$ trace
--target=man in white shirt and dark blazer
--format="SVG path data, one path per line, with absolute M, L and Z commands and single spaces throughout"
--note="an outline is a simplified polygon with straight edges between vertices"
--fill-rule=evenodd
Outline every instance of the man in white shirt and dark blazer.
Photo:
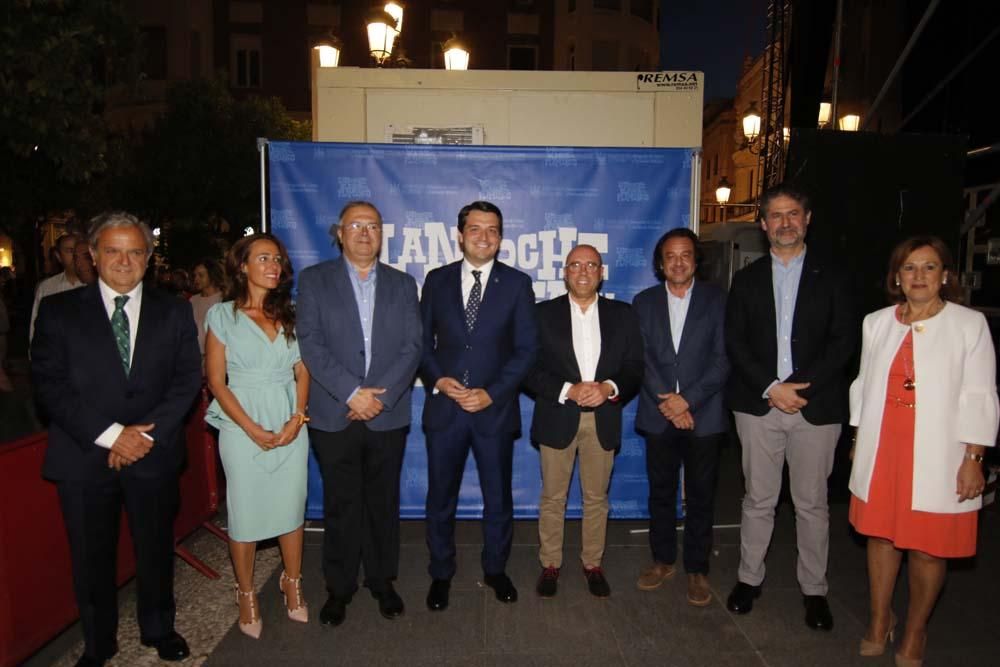
M 554 597 L 561 567 L 565 508 L 575 460 L 578 456 L 583 503 L 581 563 L 590 593 L 598 597 L 610 596 L 610 588 L 602 568 L 608 512 L 608 489 L 615 455 L 621 444 L 622 408 L 637 394 L 643 373 L 642 340 L 637 320 L 629 304 L 597 296 L 603 277 L 602 257 L 592 245 L 579 245 L 566 256 L 563 275 L 569 293 L 537 305 L 540 352 L 523 385 L 536 398 L 530 437 L 539 447 L 542 476 L 542 490 L 539 502 L 539 555 L 542 571 L 535 590 L 542 597 Z
M 201 363 L 192 311 L 187 303 L 141 283 L 154 245 L 150 228 L 127 213 L 110 213 L 96 217 L 89 241 L 100 280 L 84 288 L 49 296 L 41 302 L 32 345 L 32 378 L 38 400 L 50 422 L 43 476 L 56 482 L 70 545 L 75 592 L 86 646 L 78 666 L 101 665 L 117 653 L 116 553 L 121 509 L 125 507 L 136 552 L 137 582 L 137 613 L 142 645 L 155 647 L 161 660 L 180 660 L 190 654 L 185 640 L 174 630 L 175 603 L 173 592 L 173 522 L 178 506 L 178 477 L 184 458 L 184 420 L 201 384 Z

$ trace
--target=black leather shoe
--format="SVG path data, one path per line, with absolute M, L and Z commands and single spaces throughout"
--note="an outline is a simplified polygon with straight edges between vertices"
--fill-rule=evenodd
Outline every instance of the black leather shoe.
M 761 595 L 761 587 L 738 582 L 733 589 L 727 600 L 727 609 L 732 612 L 738 614 L 746 614 L 753 610 L 753 601 Z
M 447 608 L 449 603 L 450 579 L 433 579 L 426 600 L 427 607 L 432 611 L 441 611 Z
M 405 610 L 404 602 L 394 589 L 391 583 L 387 583 L 379 590 L 372 590 L 372 595 L 378 602 L 380 614 L 385 618 L 391 620 L 395 619 L 403 615 Z
M 321 625 L 331 625 L 335 627 L 341 625 L 346 618 L 346 612 L 347 600 L 330 595 L 320 611 L 319 619 Z
M 178 661 L 182 660 L 190 655 L 190 650 L 185 640 L 181 635 L 174 631 L 162 638 L 154 640 L 141 640 L 142 645 L 156 648 L 159 658 L 165 661 Z
M 553 567 L 547 567 L 543 569 L 536 586 L 536 591 L 538 595 L 544 598 L 549 598 L 554 597 L 557 591 L 557 583 L 560 572 L 559 568 Z
M 609 597 L 611 593 L 610 587 L 600 567 L 594 567 L 590 568 L 584 568 L 583 572 L 588 584 L 588 589 L 591 594 L 597 597 L 604 598 Z
M 806 625 L 811 629 L 828 631 L 832 629 L 833 625 L 833 618 L 825 596 L 817 595 L 804 595 L 803 598 L 806 611 L 805 618 Z
M 484 576 L 484 581 L 489 587 L 493 589 L 497 600 L 506 603 L 513 603 L 517 601 L 518 597 L 517 591 L 509 577 L 504 573 L 490 575 L 488 574 Z
M 79 659 L 75 664 L 78 667 L 101 667 L 118 653 L 118 645 L 116 641 L 107 655 L 101 658 L 98 658 L 84 654 Z

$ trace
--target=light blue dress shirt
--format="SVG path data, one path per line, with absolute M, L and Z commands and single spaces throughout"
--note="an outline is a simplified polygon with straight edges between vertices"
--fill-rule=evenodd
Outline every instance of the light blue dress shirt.
M 366 278 L 362 279 L 358 270 L 353 264 L 345 260 L 356 302 L 364 340 L 365 366 L 366 376 L 370 367 L 372 352 L 372 330 L 377 280 L 377 263 L 373 264 Z M 357 389 L 354 390 L 348 400 L 356 393 Z
M 772 253 L 772 279 L 775 305 L 777 338 L 777 378 L 784 382 L 794 371 L 792 352 L 791 338 L 796 301 L 806 252 L 805 248 L 799 255 L 791 260 L 787 266 Z

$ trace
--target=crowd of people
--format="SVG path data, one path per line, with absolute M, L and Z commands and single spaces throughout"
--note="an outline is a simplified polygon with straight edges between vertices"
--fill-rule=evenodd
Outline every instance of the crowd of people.
M 635 578 L 638 589 L 653 592 L 677 573 L 677 490 L 683 473 L 686 511 L 682 550 L 688 603 L 703 608 L 713 600 L 709 571 L 719 451 L 733 418 L 741 442 L 744 479 L 738 574 L 725 606 L 733 613 L 749 614 L 762 590 L 785 462 L 796 516 L 798 578 L 808 628 L 829 631 L 835 622 L 826 598 L 829 540 L 828 482 L 843 424 L 855 428 L 849 521 L 867 540 L 871 616 L 858 653 L 880 656 L 894 639 L 893 593 L 903 556 L 908 556 L 909 600 L 895 664 L 919 666 L 924 656 L 930 612 L 944 584 L 946 559 L 975 554 L 978 510 L 982 507 L 984 448 L 995 444 L 999 415 L 992 339 L 982 314 L 958 304 L 954 269 L 948 247 L 935 237 L 906 238 L 891 254 L 885 281 L 890 304 L 859 322 L 845 282 L 805 242 L 812 215 L 808 196 L 789 183 L 763 194 L 759 220 L 771 252 L 735 274 L 729 293 L 696 277 L 701 258 L 698 237 L 686 228 L 667 231 L 652 248 L 654 283 L 628 304 L 598 295 L 605 269 L 598 249 L 578 244 L 564 258 L 565 295 L 536 304 L 530 277 L 496 259 L 504 229 L 502 211 L 491 202 L 473 201 L 457 214 L 460 260 L 427 273 L 420 298 L 414 278 L 380 261 L 383 217 L 370 201 L 349 202 L 330 231 L 342 255 L 301 271 L 292 303 L 293 269 L 281 240 L 267 233 L 246 237 L 230 248 L 223 268 L 208 259 L 197 264 L 190 289 L 175 271 L 169 283 L 175 294 L 191 291 L 189 303 L 142 283 L 153 248 L 150 229 L 131 215 L 111 212 L 94 220 L 89 236 L 59 249 L 66 275 L 39 288 L 31 349 L 34 387 L 51 423 L 44 475 L 57 482 L 70 544 L 86 647 L 78 665 L 99 665 L 117 653 L 114 560 L 120 509 L 126 507 L 136 546 L 140 639 L 167 661 L 188 656 L 186 641 L 174 630 L 170 520 L 176 509 L 184 417 L 205 375 L 214 398 L 205 419 L 217 429 L 228 491 L 227 507 L 239 630 L 260 638 L 264 627 L 252 579 L 257 541 L 277 537 L 284 568 L 278 582 L 289 619 L 308 623 L 302 568 L 308 450 L 314 451 L 323 479 L 323 577 L 328 596 L 318 615 L 321 625 L 342 625 L 361 581 L 388 620 L 405 614 L 405 602 L 394 588 L 399 562 L 399 485 L 415 376 L 426 389 L 422 420 L 427 446 L 428 609 L 447 610 L 456 564 L 455 517 L 466 458 L 473 452 L 483 498 L 482 579 L 501 603 L 516 603 L 519 590 L 506 572 L 513 532 L 512 465 L 514 440 L 522 428 L 518 397 L 522 390 L 536 401 L 530 431 L 541 461 L 537 595 L 556 596 L 563 567 L 564 518 L 572 470 L 578 458 L 583 502 L 581 570 L 587 589 L 598 598 L 612 594 L 603 566 L 610 477 L 622 438 L 622 407 L 638 397 L 636 429 L 645 438 L 650 513 L 649 562 Z M 860 342 L 860 371 L 850 381 Z

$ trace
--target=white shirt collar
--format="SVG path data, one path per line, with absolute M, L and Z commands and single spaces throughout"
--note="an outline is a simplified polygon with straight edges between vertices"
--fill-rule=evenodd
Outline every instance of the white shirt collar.
M 692 278 L 692 281 L 687 290 L 684 297 L 678 297 L 670 290 L 667 281 L 664 282 L 664 287 L 667 293 L 668 299 L 680 301 L 689 301 L 694 288 L 695 282 L 696 279 Z
M 114 307 L 114 299 L 121 294 L 109 286 L 100 278 L 98 278 L 98 284 L 102 299 L 106 306 L 112 310 Z M 129 304 L 141 302 L 143 283 L 140 281 L 136 287 L 124 295 L 129 297 Z
M 494 258 L 479 267 L 473 266 L 468 260 L 463 258 L 462 265 L 462 274 L 463 280 L 467 278 L 470 280 L 474 279 L 472 272 L 474 269 L 482 272 L 481 277 L 481 281 L 484 286 L 488 280 L 495 262 Z

